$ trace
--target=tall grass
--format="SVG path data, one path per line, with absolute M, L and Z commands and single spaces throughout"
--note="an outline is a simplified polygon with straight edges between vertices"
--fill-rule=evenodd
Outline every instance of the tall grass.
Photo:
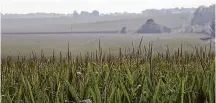
M 168 46 L 166 53 L 153 53 L 152 43 L 150 43 L 148 47 L 141 45 L 142 39 L 141 40 L 140 45 L 131 49 L 125 49 L 124 53 L 122 48 L 119 49 L 119 55 L 117 56 L 110 53 L 105 54 L 102 49 L 99 41 L 99 46 L 95 53 L 91 52 L 84 55 L 78 55 L 72 58 L 68 43 L 68 51 L 66 56 L 63 56 L 60 51 L 60 58 L 56 60 L 56 54 L 54 50 L 52 57 L 45 57 L 42 50 L 39 58 L 33 51 L 29 58 L 18 56 L 16 61 L 12 60 L 10 56 L 6 58 L 2 58 L 1 72 L 2 74 L 2 103 L 63 103 L 67 102 L 74 103 L 74 102 L 79 103 L 84 100 L 93 102 L 94 103 L 215 103 L 215 81 L 214 75 L 215 61 L 215 56 L 214 52 L 205 50 L 202 48 L 195 48 L 193 52 L 183 52 L 182 47 L 170 54 Z

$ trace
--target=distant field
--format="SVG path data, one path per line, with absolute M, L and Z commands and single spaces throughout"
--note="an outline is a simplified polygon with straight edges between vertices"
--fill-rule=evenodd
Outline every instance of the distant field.
M 181 43 L 183 44 L 183 49 L 188 51 L 192 50 L 194 46 L 209 46 L 208 42 L 201 41 L 199 38 L 201 37 L 205 37 L 205 35 L 197 34 L 142 34 L 89 34 L 70 34 L 66 35 L 56 34 L 47 35 L 43 34 L 33 35 L 27 35 L 3 34 L 2 37 L 1 41 L 2 47 L 2 56 L 4 57 L 9 55 L 12 56 L 17 56 L 20 52 L 20 55 L 25 56 L 29 56 L 32 51 L 35 51 L 39 56 L 42 49 L 43 51 L 46 56 L 52 56 L 52 52 L 53 48 L 55 50 L 55 54 L 59 55 L 60 51 L 64 53 L 68 52 L 67 51 L 67 46 L 69 41 L 70 45 L 70 51 L 71 51 L 73 55 L 77 54 L 81 52 L 83 53 L 88 51 L 89 52 L 95 52 L 98 47 L 98 42 L 100 37 L 101 43 L 101 47 L 105 50 L 103 51 L 108 51 L 108 47 L 113 52 L 118 51 L 120 47 L 121 48 L 131 47 L 132 45 L 132 41 L 135 46 L 137 46 L 138 45 L 142 36 L 143 36 L 142 46 L 143 45 L 149 46 L 148 45 L 148 43 L 152 41 L 154 46 L 154 50 L 157 51 L 161 51 L 161 52 L 166 50 L 166 45 L 169 45 L 171 51 L 180 47 Z
M 92 19 L 78 19 L 78 20 L 71 18 L 49 18 L 44 19 L 42 18 L 38 19 L 34 18 L 28 19 L 10 19 L 2 18 L 2 27 L 1 29 L 3 33 L 14 32 L 61 32 L 82 31 L 116 31 L 116 30 L 120 31 L 123 26 L 127 26 L 127 30 L 134 31 L 138 30 L 146 21 L 147 20 L 151 18 L 155 20 L 156 23 L 162 25 L 167 26 L 173 28 L 190 23 L 191 15 L 187 14 L 171 14 L 167 15 L 149 16 L 141 16 L 143 15 L 136 16 L 112 17 L 103 17 Z

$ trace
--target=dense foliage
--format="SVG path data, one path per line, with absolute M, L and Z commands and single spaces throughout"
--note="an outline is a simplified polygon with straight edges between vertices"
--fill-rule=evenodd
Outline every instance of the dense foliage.
M 166 53 L 152 53 L 152 44 L 147 47 L 142 47 L 140 46 L 136 48 L 126 49 L 126 52 L 119 48 L 119 55 L 115 56 L 110 53 L 104 54 L 101 48 L 94 53 L 89 53 L 72 58 L 70 52 L 64 57 L 60 52 L 60 59 L 56 59 L 54 51 L 52 57 L 44 57 L 42 52 L 40 57 L 38 57 L 32 52 L 31 58 L 27 58 L 18 56 L 16 61 L 12 60 L 10 57 L 2 59 L 2 103 L 55 103 L 74 102 L 78 103 L 82 100 L 90 99 L 94 103 L 179 103 L 215 103 L 215 79 L 214 75 L 215 61 L 215 56 L 213 51 L 202 48 L 195 48 L 193 52 L 189 53 L 185 52 L 180 47 L 175 53 L 170 53 L 168 48 Z

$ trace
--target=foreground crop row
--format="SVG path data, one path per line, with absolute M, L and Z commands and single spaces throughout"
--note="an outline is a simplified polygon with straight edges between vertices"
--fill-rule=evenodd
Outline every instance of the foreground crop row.
M 85 102 L 90 103 L 90 101 L 94 103 L 179 103 L 215 103 L 215 92 L 214 64 L 215 56 L 213 51 L 195 47 L 194 52 L 188 53 L 180 49 L 179 49 L 173 53 L 169 53 L 169 48 L 166 53 L 153 53 L 152 47 L 150 44 L 148 48 L 143 48 L 139 47 L 135 49 L 133 47 L 131 50 L 124 53 L 119 48 L 119 55 L 113 55 L 109 53 L 105 54 L 104 55 L 100 46 L 98 52 L 94 53 L 89 53 L 72 58 L 69 52 L 65 57 L 60 54 L 60 59 L 56 59 L 54 52 L 52 57 L 44 57 L 42 53 L 40 57 L 36 57 L 33 52 L 30 58 L 18 57 L 16 61 L 12 60 L 10 57 L 2 59 L 2 103 L 46 103 Z

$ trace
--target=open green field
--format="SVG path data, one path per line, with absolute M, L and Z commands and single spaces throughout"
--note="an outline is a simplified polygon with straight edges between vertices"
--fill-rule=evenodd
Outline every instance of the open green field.
M 205 37 L 207 35 L 197 34 L 143 34 L 71 34 L 65 35 L 58 34 L 48 35 L 44 34 L 36 35 L 30 35 L 3 34 L 1 38 L 2 57 L 9 56 L 16 56 L 20 53 L 20 56 L 29 56 L 32 52 L 33 51 L 40 55 L 42 49 L 45 56 L 51 56 L 54 48 L 56 54 L 59 54 L 61 50 L 62 54 L 63 54 L 67 52 L 68 44 L 69 41 L 70 51 L 71 51 L 73 56 L 80 53 L 93 52 L 98 48 L 98 43 L 100 38 L 101 44 L 102 49 L 103 47 L 103 51 L 108 51 L 110 47 L 110 52 L 114 52 L 119 50 L 119 48 L 126 49 L 124 48 L 130 47 L 133 45 L 132 44 L 136 47 L 139 43 L 142 37 L 143 37 L 142 45 L 148 45 L 149 42 L 153 42 L 154 47 L 154 51 L 158 51 L 163 52 L 167 49 L 167 44 L 171 49 L 172 50 L 170 51 L 175 50 L 181 46 L 181 44 L 183 45 L 183 49 L 187 51 L 191 51 L 194 47 L 195 46 L 199 47 L 201 46 L 205 46 L 209 47 L 209 42 L 202 41 L 198 38 Z

